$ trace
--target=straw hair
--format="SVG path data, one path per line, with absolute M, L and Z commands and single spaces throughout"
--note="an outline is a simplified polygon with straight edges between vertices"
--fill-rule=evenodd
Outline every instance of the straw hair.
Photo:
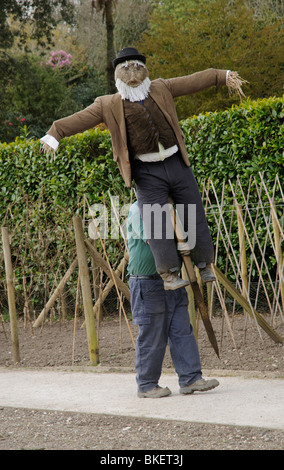
M 233 93 L 237 93 L 241 99 L 246 97 L 242 89 L 242 85 L 250 83 L 239 76 L 238 72 L 233 71 L 229 71 L 226 83 L 228 87 L 229 95 L 230 97 Z
M 48 155 L 50 154 L 54 156 L 55 154 L 55 150 L 50 146 L 46 143 L 45 143 L 41 145 L 41 151 Z

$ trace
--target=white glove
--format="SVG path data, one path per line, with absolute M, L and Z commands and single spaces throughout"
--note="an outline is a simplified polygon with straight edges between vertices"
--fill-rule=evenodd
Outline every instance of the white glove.
M 180 254 L 185 256 L 190 254 L 190 250 L 188 242 L 178 242 L 177 245 L 177 249 Z

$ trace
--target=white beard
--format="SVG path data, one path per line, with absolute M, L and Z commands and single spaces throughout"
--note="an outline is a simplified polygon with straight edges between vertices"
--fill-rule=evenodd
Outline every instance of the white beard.
M 136 87 L 132 87 L 123 82 L 122 80 L 118 79 L 116 81 L 116 85 L 117 89 L 121 96 L 123 100 L 127 99 L 132 102 L 140 101 L 146 99 L 148 96 L 150 88 L 151 82 L 149 78 L 150 77 L 146 77 L 140 85 Z

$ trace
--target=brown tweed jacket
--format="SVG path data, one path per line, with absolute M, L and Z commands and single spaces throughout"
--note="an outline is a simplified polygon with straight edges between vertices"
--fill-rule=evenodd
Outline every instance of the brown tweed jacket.
M 114 159 L 117 163 L 127 187 L 131 187 L 131 169 L 127 144 L 126 126 L 125 123 L 122 100 L 119 93 L 99 97 L 89 106 L 83 110 L 65 118 L 55 121 L 47 133 L 59 141 L 64 138 L 89 129 L 103 122 L 110 131 L 112 142 Z M 182 156 L 187 166 L 189 166 L 189 161 L 184 141 L 184 136 L 180 128 L 174 102 L 174 98 L 194 93 L 213 86 L 226 85 L 226 71 L 212 68 L 186 76 L 168 79 L 158 79 L 151 82 L 150 95 L 163 112 L 166 118 L 174 130 Z

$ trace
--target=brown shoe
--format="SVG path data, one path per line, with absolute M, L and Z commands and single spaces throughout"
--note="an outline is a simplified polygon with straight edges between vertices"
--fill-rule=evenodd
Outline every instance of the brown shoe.
M 171 393 L 170 389 L 167 387 L 163 388 L 158 385 L 153 389 L 151 390 L 146 392 L 138 391 L 137 396 L 141 398 L 159 398 L 169 396 Z
M 206 266 L 205 268 L 201 269 L 199 269 L 200 276 L 203 283 L 211 282 L 216 281 L 216 278 L 212 272 L 210 266 Z
M 189 385 L 185 387 L 180 388 L 180 393 L 183 394 L 191 394 L 196 391 L 202 392 L 211 390 L 212 389 L 216 388 L 219 384 L 219 382 L 215 379 L 206 380 L 202 378 L 192 384 Z
M 175 290 L 184 287 L 188 286 L 190 284 L 188 281 L 184 280 L 176 274 L 174 273 L 169 273 L 165 274 L 161 274 L 161 276 L 164 282 L 164 289 L 167 290 Z

